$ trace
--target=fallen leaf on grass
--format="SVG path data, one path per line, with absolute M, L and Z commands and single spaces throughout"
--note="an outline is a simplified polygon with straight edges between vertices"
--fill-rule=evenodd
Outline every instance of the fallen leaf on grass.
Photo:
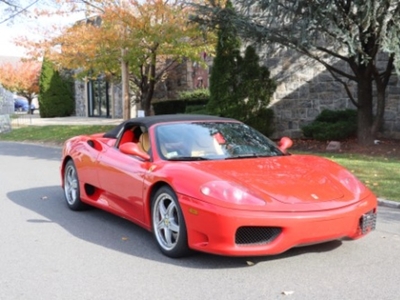
M 282 294 L 285 295 L 290 295 L 294 294 L 294 291 L 283 291 Z

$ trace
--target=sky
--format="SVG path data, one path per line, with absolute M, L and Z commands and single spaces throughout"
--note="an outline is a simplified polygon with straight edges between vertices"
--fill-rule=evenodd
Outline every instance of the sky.
M 76 20 L 82 19 L 82 16 L 75 16 L 68 18 L 67 17 L 47 18 L 42 17 L 38 19 L 34 18 L 30 18 L 27 16 L 19 15 L 10 22 L 0 23 L 0 56 L 25 56 L 25 49 L 22 47 L 17 47 L 13 41 L 16 37 L 21 36 L 40 37 L 37 32 L 36 28 L 51 28 L 52 24 L 67 24 L 72 22 Z M 0 14 L 0 21 L 5 19 L 4 15 Z M 0 6 L 0 12 L 3 12 L 4 7 Z M 24 0 L 19 1 L 21 2 L 21 4 Z
M 19 47 L 15 46 L 13 42 L 12 41 L 15 36 L 23 35 L 24 34 L 24 30 L 26 30 L 27 29 L 22 26 L 13 26 L 13 27 L 1 25 L 0 26 L 1 37 L 0 56 L 24 56 L 24 48 Z

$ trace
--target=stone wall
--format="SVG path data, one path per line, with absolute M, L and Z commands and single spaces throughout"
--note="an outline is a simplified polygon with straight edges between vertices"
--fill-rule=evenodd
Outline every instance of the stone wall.
M 123 116 L 123 111 L 122 90 L 122 86 L 123 85 L 114 83 L 115 84 L 110 84 L 109 92 L 110 106 L 110 113 L 113 118 L 122 118 Z M 131 99 L 132 104 L 133 103 L 135 99 Z M 132 111 L 131 114 L 133 116 Z
M 297 138 L 302 136 L 301 127 L 312 122 L 319 113 L 325 109 L 337 110 L 344 109 L 356 109 L 347 94 L 342 84 L 336 81 L 326 69 L 322 65 L 311 60 L 292 51 L 288 51 L 282 53 L 275 57 L 271 58 L 264 57 L 265 65 L 271 70 L 271 76 L 277 80 L 278 86 L 271 102 L 271 107 L 275 113 L 275 132 L 273 138 L 278 138 L 284 136 L 289 136 L 293 138 Z M 387 88 L 385 117 L 383 129 L 380 134 L 385 137 L 400 138 L 400 80 L 394 73 Z M 336 67 L 351 73 L 346 64 L 337 62 Z M 355 94 L 356 86 L 354 83 L 350 88 L 353 94 Z
M 0 85 L 0 115 L 6 115 L 13 114 L 14 112 L 14 97 L 13 93 L 5 89 Z
M 76 80 L 74 84 L 75 100 L 75 114 L 76 116 L 85 117 L 88 115 L 87 104 L 87 99 L 86 82 L 78 80 Z

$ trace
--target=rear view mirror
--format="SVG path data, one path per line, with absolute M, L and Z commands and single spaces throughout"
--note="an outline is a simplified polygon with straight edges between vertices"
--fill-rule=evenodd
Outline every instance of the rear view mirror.
M 293 145 L 293 141 L 288 137 L 282 137 L 278 144 L 278 148 L 284 153 L 286 154 L 288 149 Z
M 150 158 L 149 154 L 148 154 L 141 149 L 137 143 L 129 142 L 125 143 L 123 143 L 119 148 L 120 151 L 125 154 L 137 156 L 137 157 L 141 158 L 146 161 L 150 160 Z

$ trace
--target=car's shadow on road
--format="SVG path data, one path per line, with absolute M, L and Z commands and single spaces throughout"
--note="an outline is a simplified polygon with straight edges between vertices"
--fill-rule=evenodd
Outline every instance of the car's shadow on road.
M 0 141 L 0 155 L 20 157 L 30 157 L 34 159 L 58 160 L 59 162 L 61 159 L 61 153 L 62 151 L 60 146 L 54 146 L 34 144 L 26 143 L 12 142 L 8 142 Z
M 337 241 L 316 245 L 291 249 L 281 255 L 257 257 L 227 257 L 194 252 L 191 256 L 181 259 L 171 259 L 161 254 L 150 232 L 124 219 L 94 208 L 86 211 L 78 212 L 71 211 L 64 201 L 62 188 L 58 186 L 43 187 L 10 192 L 6 195 L 11 201 L 40 215 L 39 218 L 24 220 L 35 226 L 47 226 L 51 223 L 55 223 L 78 238 L 91 243 L 114 250 L 146 259 L 192 268 L 206 269 L 221 268 L 235 268 L 246 267 L 262 262 L 287 258 L 313 252 L 325 252 L 330 251 L 340 246 L 343 242 Z

